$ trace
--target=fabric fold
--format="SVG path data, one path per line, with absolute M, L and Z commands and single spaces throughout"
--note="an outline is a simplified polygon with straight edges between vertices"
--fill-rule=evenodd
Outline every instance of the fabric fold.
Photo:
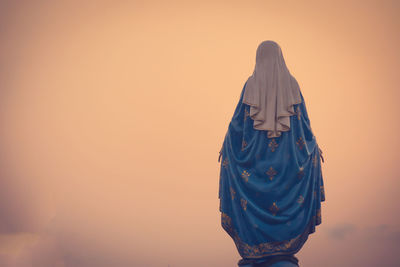
M 293 106 L 301 102 L 300 89 L 296 79 L 290 73 L 287 67 L 280 47 L 276 42 L 268 40 L 261 43 L 258 47 L 256 53 L 256 62 L 253 74 L 247 79 L 243 100 L 244 103 L 250 106 L 250 117 L 253 119 L 254 129 L 268 131 L 268 137 L 271 138 L 280 136 L 282 132 L 290 130 L 290 121 L 288 117 L 295 114 Z
M 300 103 L 286 106 L 281 125 L 290 126 L 290 130 L 281 132 L 279 136 L 270 137 L 267 131 L 256 130 L 252 116 L 258 112 L 243 101 L 248 80 L 244 85 L 237 105 L 224 139 L 219 155 L 220 165 L 220 185 L 219 192 L 221 219 L 221 224 L 223 228 L 232 238 L 241 256 L 246 259 L 257 259 L 274 255 L 290 255 L 299 251 L 311 233 L 315 232 L 315 226 L 321 224 L 321 202 L 325 200 L 325 194 L 321 166 L 322 153 L 312 132 L 303 96 L 299 91 Z M 287 129 L 283 126 L 276 126 L 273 130 Z

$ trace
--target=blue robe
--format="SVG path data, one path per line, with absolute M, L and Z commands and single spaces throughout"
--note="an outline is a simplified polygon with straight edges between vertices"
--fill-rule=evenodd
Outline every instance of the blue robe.
M 242 102 L 246 83 L 242 90 L 239 101 L 227 130 L 220 153 L 220 171 L 219 190 L 221 221 L 221 225 L 233 240 L 240 255 L 245 259 L 260 259 L 275 255 L 292 255 L 300 250 L 310 234 L 315 232 L 315 226 L 321 224 L 321 202 L 325 200 L 325 196 L 321 166 L 322 152 L 319 148 L 315 137 L 312 131 L 303 96 L 300 92 L 302 103 L 294 105 L 295 115 L 290 116 L 290 130 L 282 133 L 281 137 L 268 138 L 266 131 L 253 129 L 253 121 L 249 116 L 250 106 Z

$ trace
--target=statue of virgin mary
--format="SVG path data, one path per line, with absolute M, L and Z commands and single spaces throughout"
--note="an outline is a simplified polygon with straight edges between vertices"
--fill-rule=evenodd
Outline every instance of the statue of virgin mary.
M 259 45 L 256 52 L 256 62 L 253 74 L 248 78 L 243 87 L 240 98 L 228 127 L 218 159 L 220 163 L 219 197 L 222 227 L 233 240 L 242 259 L 238 262 L 238 266 L 297 266 L 298 259 L 294 256 L 302 247 L 310 234 L 315 232 L 315 227 L 321 223 L 321 202 L 326 201 L 321 166 L 322 152 L 312 131 L 304 99 L 297 81 L 290 73 L 285 63 L 280 46 L 275 41 L 267 40 Z

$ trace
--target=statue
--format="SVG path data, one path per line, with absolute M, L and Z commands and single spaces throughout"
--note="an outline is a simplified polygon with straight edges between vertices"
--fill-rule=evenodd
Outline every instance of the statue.
M 321 168 L 322 152 L 312 131 L 304 99 L 297 80 L 291 75 L 285 63 L 280 46 L 274 41 L 268 40 L 261 43 L 257 48 L 254 72 L 245 82 L 237 105 L 225 136 L 218 159 L 220 163 L 219 197 L 222 227 L 233 240 L 242 259 L 238 262 L 238 266 L 298 266 L 295 254 L 301 249 L 310 234 L 315 232 L 315 227 L 321 223 L 321 202 L 325 201 L 325 193 Z

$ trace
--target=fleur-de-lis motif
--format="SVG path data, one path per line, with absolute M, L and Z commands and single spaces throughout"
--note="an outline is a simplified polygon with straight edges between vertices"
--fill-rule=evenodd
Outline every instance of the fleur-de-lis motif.
M 298 175 L 297 173 L 299 179 L 303 178 L 304 176 L 304 168 L 302 165 L 299 169 Z
M 277 173 L 277 172 L 271 165 L 270 167 L 266 173 L 269 177 L 270 180 L 272 181 L 272 180 Z
M 325 200 L 325 192 L 324 187 L 322 184 L 320 187 L 321 199 Z
M 296 111 L 298 120 L 300 120 L 301 112 L 300 108 L 301 107 L 297 106 Z
M 296 140 L 298 141 L 296 142 L 299 147 L 300 151 L 302 149 L 305 143 L 305 142 L 302 137 L 300 137 Z
M 230 191 L 232 200 L 234 200 L 236 194 L 235 190 L 231 187 L 230 186 Z
M 314 189 L 313 194 L 315 198 L 317 195 L 317 193 Z
M 278 145 L 274 137 L 273 139 L 272 137 L 271 141 L 270 141 L 268 146 L 269 146 L 272 152 L 274 152 L 276 148 L 277 146 L 278 148 Z
M 243 138 L 242 142 L 242 146 L 241 151 L 243 151 L 247 145 L 247 143 Z
M 316 224 L 320 224 L 321 222 L 321 209 L 320 207 L 317 211 L 315 217 L 316 215 Z
M 272 202 L 274 203 L 269 207 L 269 209 L 275 217 L 276 213 L 280 210 L 279 209 L 277 205 L 276 202 Z
M 244 210 L 248 209 L 247 208 L 247 200 L 243 199 L 242 197 L 241 199 L 241 205 Z
M 313 166 L 316 167 L 317 167 L 318 159 L 317 154 L 315 153 L 312 159 Z
M 284 188 L 286 190 L 290 189 L 289 188 L 289 185 L 287 183 Z
M 297 200 L 297 203 L 302 204 L 303 204 L 304 200 L 304 197 L 301 195 L 300 195 Z
M 222 164 L 224 168 L 228 168 L 227 167 L 229 163 L 228 159 L 226 158 L 224 159 Z
M 249 117 L 250 116 L 248 111 L 249 110 L 245 109 L 244 117 L 244 121 L 246 121 L 247 117 Z
M 245 182 L 248 182 L 248 179 L 250 175 L 250 173 L 245 170 L 244 169 L 241 175 L 241 176 Z

